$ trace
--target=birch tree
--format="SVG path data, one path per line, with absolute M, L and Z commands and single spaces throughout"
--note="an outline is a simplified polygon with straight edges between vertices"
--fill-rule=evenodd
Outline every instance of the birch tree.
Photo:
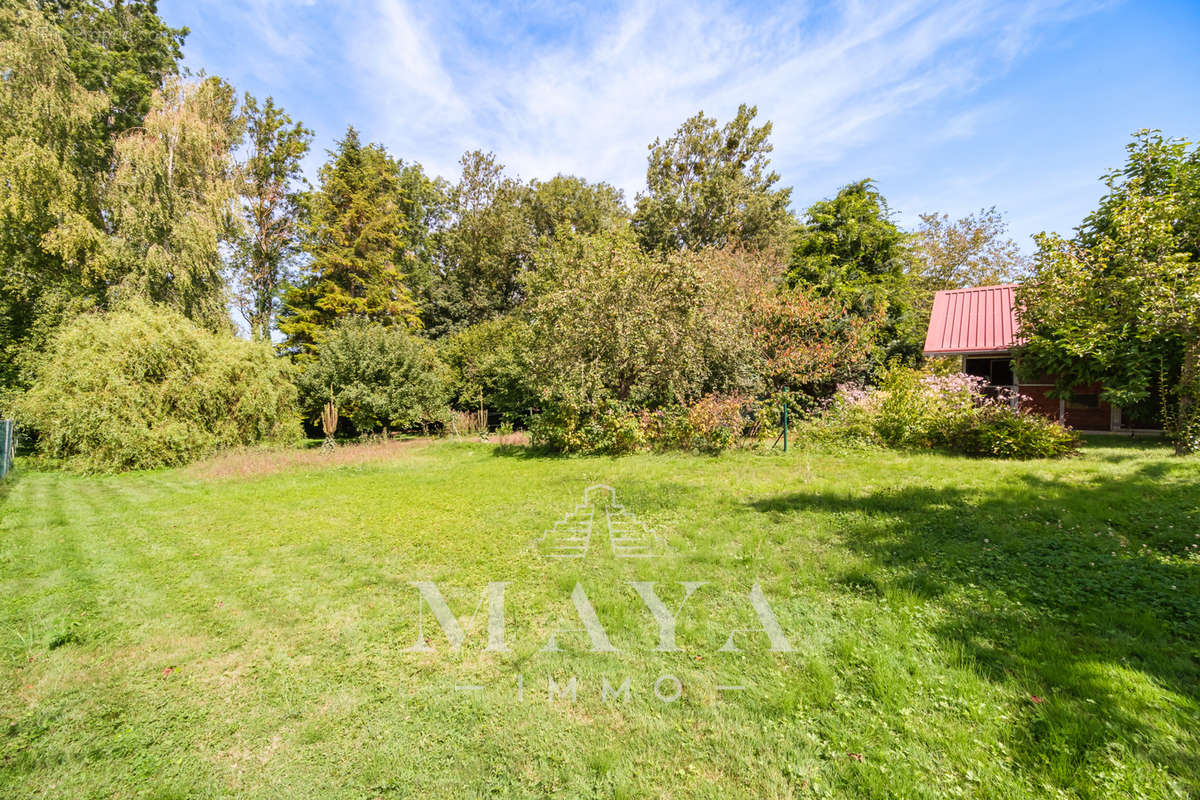
M 301 161 L 308 150 L 313 133 L 300 123 L 295 122 L 269 97 L 261 103 L 247 93 L 242 107 L 246 128 L 246 159 L 239 172 L 239 190 L 244 228 L 237 247 L 234 274 L 234 296 L 239 309 L 249 326 L 252 339 L 268 342 L 282 287 L 291 275 L 293 262 L 299 251 L 300 188 L 303 184 Z
M 229 329 L 228 296 L 221 253 L 233 244 L 239 228 L 233 206 L 237 191 L 232 150 L 241 133 L 232 87 L 214 76 L 194 82 L 172 77 L 155 95 L 141 127 L 129 131 L 115 142 L 115 169 L 104 197 L 107 217 L 112 220 L 118 274 L 109 289 L 111 301 L 134 295 L 175 308 L 189 318 L 212 330 Z

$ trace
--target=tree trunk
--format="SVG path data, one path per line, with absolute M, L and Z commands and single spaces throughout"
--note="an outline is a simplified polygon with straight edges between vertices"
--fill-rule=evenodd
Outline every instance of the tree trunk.
M 1192 337 L 1185 343 L 1179 388 L 1178 406 L 1175 437 L 1176 454 L 1181 455 L 1193 452 L 1200 437 L 1200 399 L 1200 339 Z

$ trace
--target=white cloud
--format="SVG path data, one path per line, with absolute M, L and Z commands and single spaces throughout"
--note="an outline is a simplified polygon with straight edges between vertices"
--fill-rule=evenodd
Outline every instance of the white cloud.
M 948 97 L 960 96 L 1007 65 L 1045 22 L 1079 12 L 1068 4 L 1026 2 L 941 4 L 909 0 L 883 6 L 852 1 L 818 12 L 795 3 L 756 13 L 720 6 L 701 8 L 686 2 L 652 3 L 640 0 L 623 5 L 616 13 L 561 8 L 553 17 L 555 36 L 531 32 L 532 18 L 511 12 L 454 13 L 423 4 L 430 16 L 422 17 L 405 0 L 374 0 L 358 11 L 358 34 L 345 41 L 356 87 L 377 115 L 371 128 L 400 156 L 423 158 L 431 169 L 450 175 L 461 152 L 477 147 L 496 151 L 507 165 L 523 177 L 546 177 L 561 171 L 612 181 L 631 197 L 643 184 L 646 147 L 657 136 L 666 136 L 700 108 L 725 120 L 741 101 L 759 105 L 760 117 L 775 122 L 776 166 L 790 173 L 802 173 L 805 164 L 832 162 L 881 138 L 905 115 Z M 969 129 L 973 119 L 968 113 L 952 120 L 949 135 Z

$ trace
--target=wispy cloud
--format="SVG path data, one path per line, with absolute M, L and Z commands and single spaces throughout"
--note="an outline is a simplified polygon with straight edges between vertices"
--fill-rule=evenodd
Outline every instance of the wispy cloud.
M 647 146 L 699 110 L 726 121 L 742 102 L 758 105 L 760 118 L 774 121 L 774 163 L 799 210 L 851 180 L 874 177 L 905 223 L 932 209 L 960 215 L 993 203 L 1010 214 L 1018 237 L 1046 228 L 1068 230 L 1095 204 L 1096 187 L 1085 183 L 1117 163 L 1129 132 L 1150 124 L 1180 135 L 1197 128 L 1200 84 L 1180 78 L 1196 71 L 1194 40 L 1200 13 L 1187 13 L 1176 0 L 1095 2 L 1091 0 L 705 0 L 466 0 L 454 3 L 382 0 L 159 0 L 165 20 L 193 28 L 186 49 L 189 65 L 219 74 L 259 96 L 271 95 L 318 134 L 305 168 L 312 180 L 334 141 L 350 123 L 398 156 L 452 179 L 464 150 L 492 149 L 511 170 L 525 179 L 565 172 L 614 183 L 631 199 L 643 187 Z M 1129 58 L 1140 66 L 1134 70 L 1116 66 Z
M 637 0 L 610 8 L 559 7 L 547 34 L 546 17 L 514 10 L 472 9 L 450 12 L 397 0 L 374 0 L 357 11 L 360 33 L 345 41 L 357 92 L 370 96 L 378 116 L 373 126 L 400 155 L 419 154 L 436 170 L 452 173 L 458 154 L 471 148 L 493 149 L 522 177 L 545 177 L 564 170 L 614 182 L 632 196 L 643 184 L 646 146 L 700 109 L 727 118 L 741 101 L 759 105 L 761 117 L 775 121 L 776 165 L 801 172 L 804 164 L 834 161 L 885 136 L 907 114 L 951 95 L 961 94 L 1006 68 L 1046 24 L 1084 11 L 1066 2 L 944 3 L 911 0 L 883 5 L 850 1 L 826 8 L 789 3 L 765 10 Z M 968 125 L 971 117 L 961 116 L 953 124 Z

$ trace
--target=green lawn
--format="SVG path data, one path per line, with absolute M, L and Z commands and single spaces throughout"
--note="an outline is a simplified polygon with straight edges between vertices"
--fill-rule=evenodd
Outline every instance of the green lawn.
M 410 444 L 384 460 L 221 477 L 200 468 L 98 478 L 17 471 L 0 488 L 0 789 L 2 797 L 741 797 L 1183 797 L 1200 795 L 1200 460 L 1173 458 L 1163 446 L 1109 439 L 1090 441 L 1082 457 L 1060 462 L 1013 463 L 872 451 L 553 459 L 485 444 Z M 615 559 L 601 524 L 584 559 L 545 558 L 531 544 L 598 482 L 613 486 L 626 509 L 665 538 L 671 552 L 654 559 Z M 464 622 L 480 604 L 488 581 L 506 581 L 506 653 L 486 652 L 486 602 L 467 626 L 467 644 L 456 654 L 409 582 L 432 579 Z M 678 652 L 658 652 L 659 629 L 629 581 L 651 581 L 672 611 L 684 596 L 680 581 L 703 582 L 678 616 Z M 748 595 L 757 581 L 794 652 L 771 652 L 764 632 L 738 634 L 739 652 L 720 652 L 731 630 L 759 626 Z M 617 652 L 595 652 L 583 631 L 559 633 L 560 653 L 541 652 L 554 628 L 582 628 L 571 596 L 579 582 Z M 655 697 L 655 682 L 676 676 L 683 694 L 670 704 Z M 548 678 L 565 687 L 575 676 L 578 697 L 548 698 Z M 435 653 L 412 653 L 419 617 Z M 629 700 L 603 696 L 603 680 L 616 687 L 629 677 Z

